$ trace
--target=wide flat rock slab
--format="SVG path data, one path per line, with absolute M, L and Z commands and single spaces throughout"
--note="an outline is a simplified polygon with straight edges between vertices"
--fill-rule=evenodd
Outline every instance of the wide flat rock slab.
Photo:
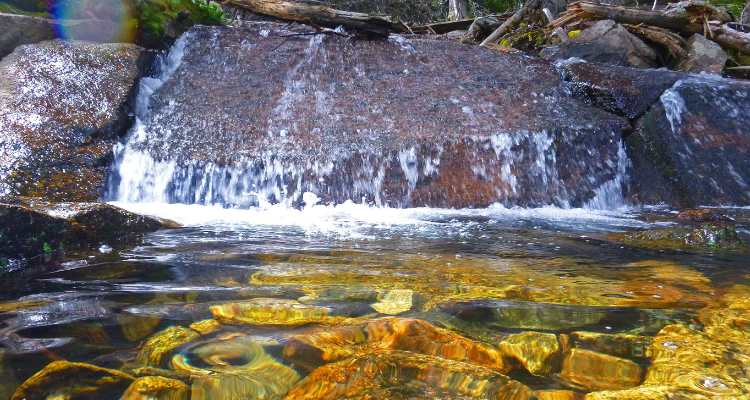
M 20 47 L 0 62 L 0 197 L 31 196 L 60 201 L 94 201 L 100 197 L 99 191 L 104 181 L 112 147 L 120 134 L 125 132 L 130 124 L 128 113 L 148 54 L 141 47 L 128 44 L 100 44 L 54 40 Z
M 634 133 L 626 137 L 626 143 L 632 164 L 629 169 L 629 183 L 626 195 L 635 204 L 663 204 L 684 208 L 694 207 L 703 205 L 746 206 L 750 204 L 750 84 L 709 75 L 685 75 L 660 96 L 660 101 L 656 102 L 646 114 L 638 120 Z
M 398 206 L 477 207 L 499 202 L 509 205 L 536 206 L 549 204 L 581 206 L 617 174 L 620 137 L 629 126 L 627 120 L 565 96 L 560 79 L 551 63 L 534 58 L 448 42 L 393 37 L 385 41 L 370 41 L 324 35 L 302 35 L 281 24 L 259 23 L 245 28 L 195 27 L 184 37 L 182 62 L 151 98 L 150 117 L 128 145 L 132 155 L 139 151 L 149 157 L 132 157 L 132 167 L 140 165 L 146 175 L 165 174 L 149 183 L 147 176 L 128 185 L 131 176 L 114 176 L 113 182 L 121 182 L 119 199 L 217 203 L 239 206 L 256 205 L 260 196 L 272 201 L 299 201 L 303 192 L 315 192 L 326 204 L 351 200 Z

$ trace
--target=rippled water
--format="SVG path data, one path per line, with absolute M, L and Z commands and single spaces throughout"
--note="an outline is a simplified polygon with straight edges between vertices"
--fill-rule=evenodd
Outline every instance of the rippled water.
M 63 265 L 63 269 L 20 282 L 2 292 L 0 344 L 0 393 L 6 394 L 53 360 L 62 359 L 148 375 L 134 368 L 148 366 L 184 373 L 181 379 L 189 385 L 194 398 L 306 398 L 345 398 L 341 388 L 325 380 L 332 374 L 342 374 L 339 384 L 354 393 L 378 393 L 381 398 L 490 398 L 508 391 L 533 399 L 525 390 L 569 390 L 576 393 L 595 391 L 561 378 L 560 359 L 544 361 L 548 372 L 534 374 L 515 361 L 506 365 L 487 358 L 516 334 L 530 332 L 548 334 L 520 342 L 544 349 L 543 341 L 552 338 L 556 346 L 579 332 L 636 335 L 649 340 L 670 323 L 696 328 L 701 310 L 713 307 L 731 285 L 747 285 L 747 254 L 644 250 L 601 239 L 605 233 L 664 228 L 677 223 L 672 212 L 564 210 L 555 208 L 509 209 L 499 206 L 481 210 L 392 209 L 350 204 L 289 209 L 280 205 L 239 211 L 198 205 L 118 204 L 132 210 L 174 219 L 185 227 L 149 234 L 142 245 L 78 258 Z M 184 328 L 195 336 L 152 360 L 143 351 L 156 334 L 174 326 Z M 360 387 L 350 369 L 358 370 L 370 364 L 375 374 L 366 379 L 378 389 Z M 118 398 L 102 388 L 84 396 L 79 393 L 71 398 Z M 650 359 L 631 354 L 624 357 L 646 371 Z M 499 386 L 479 392 L 466 389 L 485 380 Z M 62 373 L 48 387 L 74 382 L 75 376 Z M 246 311 L 253 321 L 234 321 Z M 498 373 L 512 380 L 500 386 Z M 210 328 L 189 327 L 200 320 Z M 739 223 L 738 230 L 745 236 L 748 228 Z M 437 367 L 444 376 L 425 371 Z

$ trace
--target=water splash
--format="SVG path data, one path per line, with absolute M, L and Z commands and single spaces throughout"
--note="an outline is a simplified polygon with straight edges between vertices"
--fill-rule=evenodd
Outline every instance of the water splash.
M 677 91 L 677 88 L 685 82 L 682 80 L 678 80 L 673 86 L 673 87 L 664 92 L 660 98 L 660 100 L 665 110 L 666 116 L 669 121 L 673 133 L 677 133 L 676 126 L 678 129 L 682 122 L 682 113 L 686 111 L 686 106 L 684 101 Z
M 624 143 L 620 140 L 618 151 L 618 156 L 617 173 L 615 178 L 607 182 L 595 191 L 595 196 L 584 205 L 584 209 L 601 210 L 614 210 L 626 207 L 627 205 L 622 192 L 623 185 L 627 180 L 626 172 L 631 163 L 627 155 Z

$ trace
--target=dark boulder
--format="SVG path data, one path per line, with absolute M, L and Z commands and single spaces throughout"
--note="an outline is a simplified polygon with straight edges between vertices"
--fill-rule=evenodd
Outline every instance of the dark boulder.
M 110 205 L 98 203 L 56 204 L 36 205 L 32 207 L 4 204 L 0 204 L 0 260 L 5 259 L 6 264 L 11 259 L 30 259 L 46 255 L 50 257 L 61 255 L 65 250 L 95 248 L 104 245 L 115 247 L 137 243 L 143 234 L 166 228 L 179 226 L 175 222 L 161 220 L 132 213 Z
M 649 108 L 667 89 L 671 88 L 678 79 L 686 77 L 686 74 L 662 70 L 648 70 L 592 63 L 571 60 L 556 63 L 564 81 L 563 85 L 572 97 L 603 110 L 631 118 L 636 118 Z
M 629 186 L 627 195 L 634 204 L 658 204 L 663 203 L 681 208 L 692 208 L 703 205 L 735 205 L 742 206 L 750 204 L 750 105 L 750 84 L 702 75 L 687 75 L 662 95 L 646 114 L 638 120 L 633 134 L 626 137 L 626 143 L 632 166 L 629 171 Z
M 652 68 L 657 66 L 657 53 L 638 38 L 630 33 L 623 27 L 610 20 L 603 20 L 573 37 L 570 43 L 547 47 L 540 52 L 540 57 L 550 60 L 578 58 L 588 61 L 608 64 L 641 68 Z
M 580 206 L 595 196 L 596 190 L 616 178 L 620 137 L 629 126 L 626 120 L 569 98 L 560 89 L 560 78 L 549 63 L 534 58 L 449 42 L 395 37 L 385 41 L 361 41 L 329 36 L 297 36 L 284 25 L 259 23 L 247 28 L 194 28 L 184 39 L 183 61 L 151 98 L 150 118 L 120 154 L 109 197 L 122 200 L 215 203 L 247 207 L 266 200 L 300 202 L 304 192 L 313 192 L 327 204 L 354 200 L 394 206 L 484 207 L 498 201 L 508 205 L 537 206 L 549 204 Z
M 13 52 L 16 47 L 22 45 L 35 43 L 56 38 L 54 27 L 51 21 L 47 19 L 29 16 L 12 14 L 0 13 L 0 54 L 0 59 Z
M 686 72 L 707 72 L 716 74 L 720 74 L 724 68 L 724 66 L 728 59 L 727 53 L 723 50 L 721 46 L 700 34 L 695 34 L 686 41 L 687 58 L 679 62 L 673 69 Z
M 97 201 L 111 156 L 111 148 L 132 123 L 129 117 L 140 78 L 148 59 L 148 53 L 138 46 L 127 44 L 99 44 L 56 40 L 21 47 L 0 62 L 0 199 L 16 196 L 40 197 L 52 201 Z

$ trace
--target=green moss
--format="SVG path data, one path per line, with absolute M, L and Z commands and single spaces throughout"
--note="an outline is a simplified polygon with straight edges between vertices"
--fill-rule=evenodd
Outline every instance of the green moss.
M 132 0 L 135 17 L 131 22 L 139 31 L 139 43 L 148 47 L 163 47 L 168 44 L 178 36 L 195 24 L 210 25 L 221 25 L 227 20 L 216 4 L 210 4 L 204 0 L 147 0 Z
M 43 8 L 39 9 L 35 7 L 30 7 L 22 8 L 18 5 L 13 2 L 0 2 L 0 12 L 3 13 L 15 14 L 46 18 L 49 18 L 50 16 Z

